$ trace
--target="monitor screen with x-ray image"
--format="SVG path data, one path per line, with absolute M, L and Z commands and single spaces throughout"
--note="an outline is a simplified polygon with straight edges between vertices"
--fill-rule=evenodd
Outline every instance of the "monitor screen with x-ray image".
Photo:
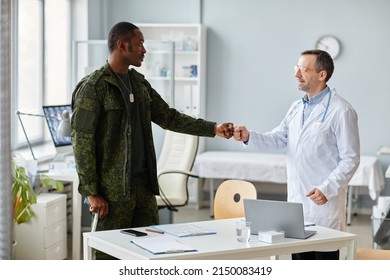
M 47 122 L 51 137 L 54 145 L 56 149 L 57 155 L 62 154 L 72 154 L 73 152 L 71 143 L 70 130 L 70 122 L 72 114 L 72 109 L 70 103 L 65 105 L 58 105 L 42 106 L 44 115 Z

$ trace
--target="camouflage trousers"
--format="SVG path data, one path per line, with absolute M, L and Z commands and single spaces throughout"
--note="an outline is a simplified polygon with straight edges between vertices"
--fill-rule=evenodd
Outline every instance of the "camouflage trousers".
M 159 223 L 158 209 L 155 195 L 150 192 L 149 188 L 141 186 L 132 187 L 132 194 L 130 200 L 128 201 L 113 202 L 109 201 L 109 210 L 108 215 L 98 221 L 97 227 L 96 231 L 138 227 L 154 225 Z M 116 259 L 111 256 L 96 250 L 93 251 L 93 259 L 99 260 Z

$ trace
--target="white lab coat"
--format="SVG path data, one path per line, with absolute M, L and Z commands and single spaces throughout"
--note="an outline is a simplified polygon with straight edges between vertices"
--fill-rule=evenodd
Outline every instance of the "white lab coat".
M 323 99 L 321 103 L 317 104 L 302 127 L 303 109 L 303 102 L 299 101 L 293 103 L 281 124 L 270 132 L 262 133 L 251 131 L 248 146 L 264 151 L 274 151 L 287 148 L 287 181 L 288 201 L 302 203 L 303 207 L 305 222 L 340 230 L 344 230 L 346 222 L 346 196 L 348 183 L 358 167 L 360 160 L 360 146 L 357 115 L 352 106 L 332 90 Z M 305 195 L 316 186 L 327 197 L 328 201 L 325 205 L 317 205 Z M 329 100 L 329 107 L 322 122 L 327 105 Z

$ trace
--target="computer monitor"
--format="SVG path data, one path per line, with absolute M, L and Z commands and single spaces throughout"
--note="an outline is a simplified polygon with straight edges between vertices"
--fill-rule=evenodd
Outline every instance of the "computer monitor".
M 69 133 L 63 133 L 66 129 L 63 128 L 70 128 L 70 121 L 72 114 L 72 109 L 70 104 L 66 105 L 58 105 L 42 106 L 44 115 L 47 122 L 51 137 L 57 153 L 56 158 L 62 157 L 73 154 L 73 151 L 71 143 L 71 138 Z

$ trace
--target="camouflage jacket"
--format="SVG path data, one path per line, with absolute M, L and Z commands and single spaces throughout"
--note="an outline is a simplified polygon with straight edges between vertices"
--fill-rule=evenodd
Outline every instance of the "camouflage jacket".
M 79 189 L 80 194 L 84 196 L 100 194 L 110 201 L 126 201 L 130 198 L 131 144 L 131 127 L 128 116 L 129 111 L 124 98 L 128 98 L 128 94 L 121 91 L 114 73 L 108 64 L 81 80 L 76 87 L 72 95 L 72 107 L 73 113 L 71 121 L 72 127 L 72 142 L 78 175 L 80 180 Z M 169 106 L 144 78 L 144 76 L 132 68 L 129 72 L 134 96 L 139 102 L 139 113 L 141 117 L 141 123 L 145 141 L 145 150 L 151 190 L 155 194 L 159 194 L 156 158 L 152 133 L 152 121 L 164 129 L 200 136 L 215 137 L 214 130 L 215 123 L 200 119 L 196 119 L 181 113 Z

